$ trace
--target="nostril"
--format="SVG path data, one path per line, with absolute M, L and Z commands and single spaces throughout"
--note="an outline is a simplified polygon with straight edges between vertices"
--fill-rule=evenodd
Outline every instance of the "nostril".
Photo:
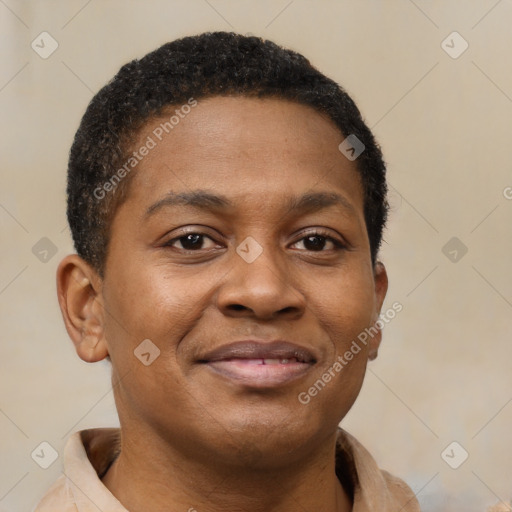
M 234 304 L 229 306 L 229 308 L 233 310 L 238 311 L 246 309 L 245 306 L 238 304 Z
M 290 307 L 286 307 L 280 310 L 280 313 L 285 313 L 296 312 L 297 310 L 297 308 L 292 306 L 288 306 Z

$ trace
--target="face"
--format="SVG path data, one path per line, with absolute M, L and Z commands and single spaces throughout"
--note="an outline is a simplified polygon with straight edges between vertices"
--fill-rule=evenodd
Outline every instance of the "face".
M 102 335 L 113 365 L 116 401 L 122 425 L 140 432 L 153 431 L 184 450 L 230 459 L 242 453 L 281 460 L 283 455 L 333 431 L 355 401 L 362 384 L 369 352 L 379 344 L 380 333 L 360 350 L 340 371 L 332 365 L 349 350 L 357 336 L 376 321 L 387 289 L 383 266 L 373 268 L 363 210 L 363 192 L 356 166 L 339 152 L 338 145 L 345 138 L 331 121 L 309 107 L 281 100 L 218 97 L 201 100 L 161 141 L 154 135 L 169 116 L 147 123 L 133 149 L 143 146 L 150 136 L 156 143 L 134 170 L 128 196 L 116 213 L 111 228 L 111 239 L 99 298 L 104 309 Z M 322 378 L 330 370 L 331 379 Z

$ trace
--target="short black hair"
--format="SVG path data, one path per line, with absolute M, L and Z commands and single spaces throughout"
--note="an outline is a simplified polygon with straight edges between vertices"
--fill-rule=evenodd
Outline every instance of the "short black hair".
M 206 32 L 201 34 L 182 38 L 165 44 L 140 59 L 135 59 L 121 67 L 116 76 L 91 99 L 77 131 L 69 155 L 67 194 L 67 216 L 77 253 L 102 276 L 110 237 L 110 225 L 117 208 L 126 197 L 131 175 L 119 172 L 124 178 L 113 183 L 114 174 L 129 159 L 133 144 L 141 128 L 150 120 L 165 113 L 170 107 L 182 105 L 198 99 L 216 96 L 272 97 L 292 101 L 309 106 L 326 115 L 335 123 L 344 137 L 356 136 L 365 146 L 356 162 L 364 192 L 364 212 L 372 259 L 375 264 L 389 207 L 387 200 L 386 169 L 380 148 L 354 102 L 341 86 L 317 70 L 303 55 L 256 36 L 246 36 L 230 32 Z

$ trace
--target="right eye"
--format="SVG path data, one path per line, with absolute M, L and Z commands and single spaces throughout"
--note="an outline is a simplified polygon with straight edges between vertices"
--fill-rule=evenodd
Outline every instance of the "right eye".
M 205 234 L 197 232 L 190 232 L 188 233 L 174 238 L 170 240 L 163 245 L 165 247 L 172 247 L 181 250 L 195 252 L 198 250 L 204 249 L 206 247 L 203 247 L 205 239 L 207 239 L 214 242 L 212 238 L 211 238 Z M 182 247 L 174 247 L 175 243 L 179 243 Z M 209 248 L 213 248 L 214 246 Z

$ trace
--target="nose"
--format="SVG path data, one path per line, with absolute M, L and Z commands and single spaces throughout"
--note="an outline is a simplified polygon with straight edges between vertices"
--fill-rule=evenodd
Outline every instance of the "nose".
M 265 249 L 255 260 L 249 263 L 236 253 L 233 256 L 233 266 L 226 276 L 218 291 L 217 300 L 218 307 L 225 315 L 233 317 L 253 317 L 267 320 L 277 318 L 295 319 L 303 315 L 306 305 L 305 297 L 296 286 L 294 275 L 287 266 L 286 262 L 270 251 Z

